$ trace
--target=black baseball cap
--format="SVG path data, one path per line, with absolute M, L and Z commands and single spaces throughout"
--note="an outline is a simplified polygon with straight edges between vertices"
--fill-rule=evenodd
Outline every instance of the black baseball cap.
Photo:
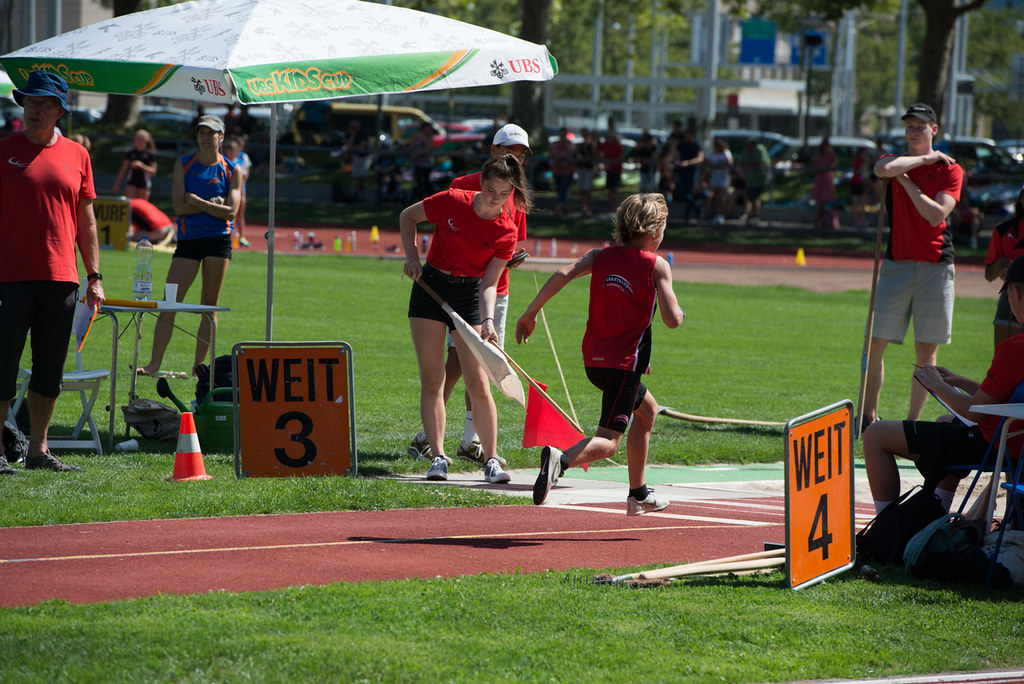
M 1007 270 L 1006 280 L 1000 292 L 1006 291 L 1008 287 L 1011 283 L 1024 284 L 1024 257 L 1019 257 L 1013 261 Z
M 911 105 L 900 119 L 905 120 L 908 118 L 917 118 L 926 122 L 933 122 L 938 123 L 936 113 L 932 107 L 923 103 L 917 103 Z

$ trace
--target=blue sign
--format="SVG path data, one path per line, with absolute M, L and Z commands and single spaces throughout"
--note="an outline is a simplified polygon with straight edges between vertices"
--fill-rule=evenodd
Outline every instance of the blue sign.
M 811 61 L 812 67 L 827 67 L 828 37 L 826 33 L 813 30 L 807 30 L 806 35 L 813 38 L 820 38 L 820 42 L 816 45 L 808 45 L 808 49 Z M 794 34 L 790 36 L 791 55 L 790 60 L 790 66 L 803 66 L 804 35 Z
M 740 46 L 739 59 L 739 64 L 762 64 L 773 65 L 775 61 L 776 29 L 776 23 L 758 18 L 753 18 L 742 22 L 742 33 Z

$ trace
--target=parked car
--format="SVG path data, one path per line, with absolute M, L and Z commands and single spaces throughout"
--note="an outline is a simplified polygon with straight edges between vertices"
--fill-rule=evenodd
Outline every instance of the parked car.
M 1024 164 L 1006 149 L 988 138 L 961 136 L 953 136 L 933 143 L 934 147 L 950 155 L 965 169 L 972 182 L 988 182 L 992 180 L 1024 180 Z M 901 132 L 891 135 L 890 141 L 892 151 L 897 154 L 904 153 L 907 149 L 905 137 Z
M 819 136 L 813 136 L 808 138 L 806 149 L 802 140 L 787 139 L 769 151 L 776 174 L 785 175 L 793 171 L 810 165 L 823 138 Z M 873 152 L 878 149 L 875 141 L 867 138 L 844 136 L 828 136 L 829 141 L 837 156 L 837 170 L 841 172 L 846 171 L 852 168 L 853 161 L 864 149 Z
M 792 145 L 792 140 L 779 133 L 746 129 L 714 129 L 712 133 L 712 139 L 718 138 L 724 140 L 729 146 L 730 150 L 735 151 L 742 149 L 748 140 L 753 138 L 764 144 L 770 156 L 775 148 L 784 145 L 780 150 Z
M 998 146 L 1004 149 L 1008 152 L 1019 162 L 1024 163 L 1024 139 L 1020 138 L 1015 138 L 1013 139 L 1001 140 L 997 142 Z

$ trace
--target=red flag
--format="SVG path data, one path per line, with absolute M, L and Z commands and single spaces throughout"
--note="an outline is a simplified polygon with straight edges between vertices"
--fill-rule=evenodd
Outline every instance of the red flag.
M 552 446 L 564 450 L 574 445 L 586 436 L 578 431 L 531 383 L 528 392 L 525 423 L 524 425 L 522 447 L 527 448 L 537 446 Z M 546 390 L 547 386 L 537 381 L 537 385 Z

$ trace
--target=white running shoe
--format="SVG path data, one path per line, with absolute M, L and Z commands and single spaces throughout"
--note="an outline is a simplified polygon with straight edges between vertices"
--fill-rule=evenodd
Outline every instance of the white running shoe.
M 484 466 L 485 479 L 490 483 L 506 483 L 511 480 L 511 476 L 503 470 L 497 458 L 490 458 Z
M 432 451 L 429 443 L 425 437 L 421 438 L 421 433 L 415 436 L 407 450 L 407 454 L 412 458 L 418 460 L 432 460 Z M 452 462 L 451 457 L 444 456 L 446 462 L 449 466 Z
M 459 458 L 482 465 L 485 465 L 486 461 L 481 444 L 478 440 L 473 440 L 470 445 L 460 444 L 455 455 Z M 494 457 L 502 468 L 507 467 L 507 463 L 504 458 L 495 455 Z
M 448 479 L 448 471 L 446 459 L 441 456 L 433 458 L 433 459 L 426 475 L 426 479 L 431 480 L 436 480 L 443 481 Z
M 636 516 L 643 515 L 648 512 L 653 512 L 662 510 L 672 503 L 664 498 L 659 499 L 654 494 L 653 490 L 648 487 L 648 496 L 642 502 L 631 496 L 627 497 L 627 515 L 632 516 Z
M 556 484 L 562 472 L 561 465 L 562 452 L 554 447 L 546 446 L 542 450 L 540 471 L 533 489 L 533 501 L 535 505 L 543 504 L 549 492 Z

